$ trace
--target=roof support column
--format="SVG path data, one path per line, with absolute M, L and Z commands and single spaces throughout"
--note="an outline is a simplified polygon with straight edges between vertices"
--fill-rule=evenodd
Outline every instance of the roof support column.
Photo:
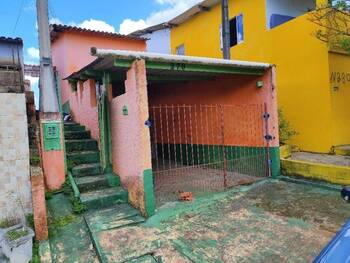
M 103 79 L 103 83 L 100 96 L 99 95 L 98 111 L 99 117 L 100 139 L 100 150 L 101 164 L 103 173 L 108 173 L 112 172 L 112 166 L 111 133 L 110 118 L 109 107 L 108 90 L 110 89 L 111 81 L 111 77 L 110 73 L 104 72 Z

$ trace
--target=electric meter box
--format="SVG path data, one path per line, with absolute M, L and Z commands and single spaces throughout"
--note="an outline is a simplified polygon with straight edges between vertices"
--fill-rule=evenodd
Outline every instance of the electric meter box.
M 43 123 L 43 130 L 44 146 L 44 150 L 47 151 L 52 151 L 61 150 L 61 123 L 59 122 L 47 122 Z

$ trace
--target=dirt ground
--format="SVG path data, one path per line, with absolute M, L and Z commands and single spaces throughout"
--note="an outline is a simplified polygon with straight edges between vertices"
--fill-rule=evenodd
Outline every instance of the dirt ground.
M 305 161 L 315 163 L 329 164 L 333 165 L 344 166 L 350 166 L 350 156 L 331 155 L 329 154 L 320 154 L 304 152 L 294 152 L 292 155 L 291 159 L 296 160 Z
M 98 233 L 97 237 L 100 250 L 106 257 L 107 262 L 142 262 L 140 261 L 128 261 L 142 257 L 149 256 L 156 260 L 148 262 L 311 262 L 350 216 L 350 204 L 343 202 L 337 192 L 306 185 L 294 184 L 281 181 L 266 180 L 250 186 L 240 187 L 227 192 L 214 194 L 199 198 L 190 203 L 168 203 L 159 209 L 155 215 L 142 224 L 134 226 L 112 229 Z
M 223 162 L 189 166 L 175 164 L 168 161 L 164 161 L 161 167 L 154 171 L 154 182 L 155 194 L 157 206 L 160 206 L 168 202 L 179 200 L 179 193 L 184 192 L 190 192 L 197 196 L 201 195 L 204 193 L 211 193 L 225 190 L 225 184 L 227 188 L 243 185 L 248 185 L 263 179 L 266 179 L 266 174 L 264 162 L 255 157 L 250 160 L 246 157 L 243 162 L 240 159 L 228 161 L 228 168 L 233 167 L 235 169 L 227 169 L 225 173 L 223 167 Z

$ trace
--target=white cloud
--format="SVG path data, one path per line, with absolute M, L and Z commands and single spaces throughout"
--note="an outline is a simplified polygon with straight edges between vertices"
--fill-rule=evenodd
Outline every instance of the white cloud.
M 31 60 L 39 60 L 40 56 L 39 53 L 39 49 L 38 49 L 34 47 L 31 47 L 27 48 L 27 54 Z
M 115 28 L 111 25 L 102 20 L 88 19 L 90 20 L 86 20 L 79 24 L 78 25 L 79 27 L 92 30 L 108 32 L 114 33 L 115 32 Z
M 52 24 L 65 24 L 58 18 L 52 17 L 51 19 L 50 17 L 49 23 Z
M 119 33 L 124 34 L 126 34 L 131 33 L 140 29 L 142 29 L 148 27 L 148 25 L 146 21 L 142 19 L 138 20 L 125 19 L 120 26 Z
M 133 32 L 137 30 L 161 23 L 166 22 L 180 14 L 188 9 L 192 6 L 202 1 L 203 0 L 155 0 L 159 4 L 165 6 L 164 8 L 159 11 L 152 12 L 147 18 L 138 20 L 125 19 L 120 25 L 119 33 L 124 34 L 128 34 Z
M 113 26 L 102 20 L 90 19 L 86 20 L 85 20 L 80 23 L 73 22 L 73 21 L 68 23 L 67 25 L 72 26 L 74 26 L 91 30 L 101 31 L 115 33 L 115 29 Z M 61 20 L 58 18 L 54 17 L 49 20 L 50 24 L 58 24 L 65 25 L 65 23 Z

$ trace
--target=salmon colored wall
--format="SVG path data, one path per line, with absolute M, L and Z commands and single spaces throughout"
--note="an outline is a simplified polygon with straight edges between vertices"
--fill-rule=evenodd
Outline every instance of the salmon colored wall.
M 91 47 L 110 49 L 132 50 L 141 51 L 146 50 L 146 43 L 142 40 L 131 40 L 120 38 L 120 39 L 103 36 L 92 35 L 88 33 L 70 32 L 62 32 L 59 36 L 52 44 L 52 48 L 53 64 L 56 68 L 61 79 L 67 78 L 70 74 L 79 70 L 96 59 L 97 58 L 90 55 L 90 51 Z M 87 127 L 87 129 L 91 130 L 93 138 L 98 139 L 98 113 L 96 107 L 91 107 L 89 102 L 91 94 L 90 85 L 85 83 L 83 89 L 77 92 L 72 92 L 69 84 L 67 80 L 61 80 L 62 100 L 62 104 L 69 100 L 72 114 L 75 121 L 79 122 Z
M 215 105 L 219 104 L 223 105 L 225 129 L 225 142 L 230 145 L 247 146 L 264 146 L 265 142 L 262 137 L 265 133 L 265 127 L 262 120 L 262 116 L 264 112 L 264 103 L 267 103 L 267 110 L 271 117 L 269 121 L 270 134 L 275 138 L 271 146 L 278 146 L 278 133 L 277 112 L 276 89 L 272 81 L 274 69 L 266 71 L 263 77 L 251 76 L 221 76 L 213 80 L 194 81 L 182 84 L 154 85 L 149 87 L 149 97 L 152 114 L 153 112 L 152 106 L 167 105 Z M 172 120 L 178 121 L 178 119 L 182 120 L 182 125 L 184 125 L 184 112 L 179 114 L 172 114 L 170 107 L 167 112 L 168 114 L 168 131 L 163 131 L 164 140 L 174 141 L 171 131 L 175 130 L 177 135 L 177 142 L 185 143 L 183 138 L 205 144 L 207 143 L 200 134 L 197 136 L 202 138 L 188 138 L 188 134 L 178 135 L 185 132 L 185 125 L 180 133 L 175 128 Z M 208 115 L 203 111 L 202 116 L 199 109 L 196 111 L 185 110 L 186 114 L 187 131 L 201 125 L 200 117 L 208 116 L 213 120 L 207 122 L 213 127 L 217 133 L 221 130 L 218 117 L 219 115 L 209 111 Z M 160 117 L 160 111 L 156 109 L 156 116 L 155 125 L 160 129 L 159 121 Z M 264 80 L 264 87 L 260 89 L 256 85 L 259 80 Z M 163 109 L 162 115 L 163 123 L 167 123 L 165 110 Z M 197 111 L 197 123 L 194 121 Z M 157 135 L 160 141 L 160 130 Z M 222 143 L 220 142 L 212 142 L 208 144 Z M 166 136 L 169 131 L 170 135 Z
M 129 201 L 137 208 L 147 215 L 146 207 L 147 197 L 145 193 L 144 182 L 144 171 L 152 169 L 151 159 L 150 140 L 149 128 L 144 124 L 148 117 L 147 79 L 146 81 L 145 61 L 139 60 L 134 62 L 131 68 L 127 73 L 127 80 L 125 81 L 126 93 L 113 99 L 110 106 L 112 145 L 113 168 L 115 173 L 119 175 L 123 186 L 127 188 L 129 193 Z M 128 115 L 123 115 L 123 108 L 125 105 L 128 109 Z M 152 183 L 152 178 L 148 178 Z M 153 195 L 153 189 L 151 194 Z
M 93 80 L 89 80 L 85 82 L 78 82 L 78 87 L 76 92 L 72 92 L 70 96 L 70 105 L 72 110 L 74 120 L 83 125 L 87 127 L 91 132 L 92 138 L 98 139 L 99 137 L 98 109 L 96 103 L 92 105 L 92 99 L 96 98 L 96 94 L 95 81 Z

